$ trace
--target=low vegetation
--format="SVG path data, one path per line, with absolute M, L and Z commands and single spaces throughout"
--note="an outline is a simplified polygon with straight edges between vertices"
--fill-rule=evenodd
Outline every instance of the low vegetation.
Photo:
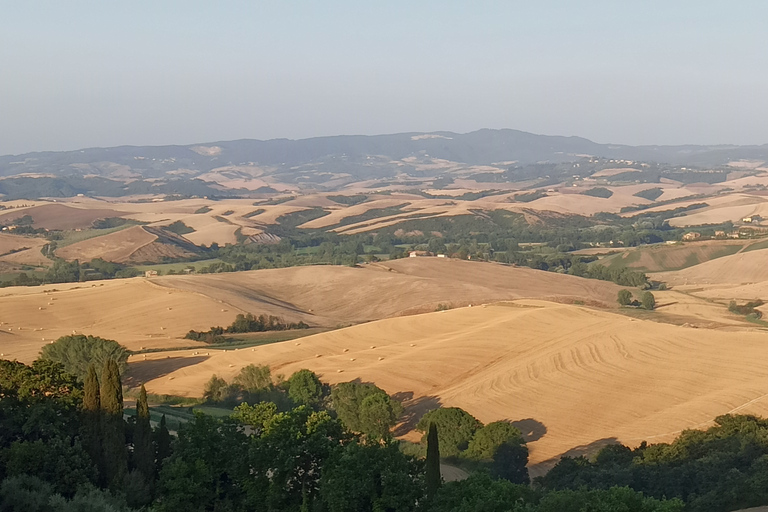
M 170 232 L 174 233 L 178 235 L 183 235 L 191 233 L 195 231 L 193 228 L 187 225 L 183 222 L 179 220 L 172 223 L 164 228 L 166 230 Z
M 642 198 L 652 201 L 654 201 L 657 199 L 663 194 L 663 190 L 659 187 L 655 187 L 640 191 L 632 195 Z
M 762 317 L 762 313 L 755 308 L 762 306 L 765 303 L 759 299 L 757 300 L 748 302 L 740 305 L 735 301 L 731 301 L 728 308 L 730 312 L 737 314 L 746 316 L 756 320 L 758 320 Z
M 206 343 L 219 343 L 227 341 L 223 334 L 260 332 L 273 331 L 279 331 L 299 329 L 308 329 L 309 325 L 301 321 L 297 323 L 287 323 L 279 317 L 270 315 L 260 315 L 257 317 L 249 313 L 245 315 L 239 313 L 234 322 L 226 328 L 220 327 L 213 327 L 208 331 L 198 331 L 190 330 L 185 336 L 185 338 L 197 341 L 202 341 Z
M 594 197 L 603 198 L 610 198 L 613 194 L 612 190 L 602 187 L 596 187 L 584 191 L 583 194 Z

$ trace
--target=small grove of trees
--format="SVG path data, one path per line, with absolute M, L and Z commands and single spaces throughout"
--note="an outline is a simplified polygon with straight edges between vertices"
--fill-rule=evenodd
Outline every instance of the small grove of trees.
M 338 384 L 332 387 L 331 394 L 332 406 L 339 418 L 349 430 L 363 434 L 368 438 L 375 440 L 387 440 L 391 438 L 391 432 L 403 410 L 402 405 L 388 395 L 385 391 L 371 383 L 361 383 L 352 381 Z
M 329 395 L 329 387 L 323 384 L 313 372 L 305 369 L 300 370 L 291 375 L 287 380 L 283 380 L 282 376 L 278 376 L 277 383 L 273 381 L 269 367 L 250 364 L 242 369 L 231 383 L 214 374 L 204 386 L 203 398 L 208 402 L 221 404 L 232 405 L 242 402 L 256 403 L 266 401 L 274 402 L 282 411 L 298 405 L 304 405 L 316 410 L 320 408 Z
M 764 304 L 763 300 L 757 299 L 759 300 L 751 301 L 747 302 L 746 304 L 740 305 L 735 301 L 730 301 L 729 305 L 728 310 L 733 313 L 747 316 L 755 319 L 759 319 L 762 317 L 762 313 L 758 310 L 756 308 Z
M 185 338 L 208 343 L 213 343 L 225 341 L 223 333 L 244 333 L 255 332 L 278 331 L 300 329 L 306 329 L 310 326 L 302 321 L 295 323 L 287 323 L 280 317 L 269 315 L 260 315 L 257 317 L 249 313 L 245 315 L 238 314 L 234 322 L 226 328 L 218 327 L 213 327 L 208 331 L 198 331 L 190 330 L 185 336 Z
M 528 449 L 519 429 L 507 422 L 499 421 L 485 425 L 464 410 L 455 407 L 436 409 L 425 414 L 415 426 L 418 431 L 423 432 L 422 445 L 428 444 L 429 430 L 433 424 L 437 429 L 441 456 L 446 457 L 457 457 L 469 460 L 491 463 L 491 472 L 496 476 L 521 484 L 527 483 L 529 478 L 526 466 L 528 461 Z
M 632 294 L 629 290 L 623 289 L 618 292 L 617 302 L 622 306 L 628 306 L 641 307 L 647 310 L 654 310 L 656 305 L 655 296 L 650 291 L 646 291 L 641 294 L 639 301 L 633 298 Z
M 68 335 L 59 338 L 54 342 L 43 347 L 40 354 L 40 359 L 62 364 L 65 372 L 76 376 L 80 381 L 84 381 L 87 374 L 89 366 L 93 365 L 98 368 L 102 368 L 110 360 L 116 362 L 119 372 L 125 372 L 129 351 L 124 347 L 115 341 L 91 335 Z

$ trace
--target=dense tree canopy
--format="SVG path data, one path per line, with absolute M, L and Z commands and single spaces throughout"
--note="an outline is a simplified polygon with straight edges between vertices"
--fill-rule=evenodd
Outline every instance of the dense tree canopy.
M 76 376 L 81 380 L 84 380 L 88 371 L 88 367 L 92 364 L 101 369 L 105 362 L 110 359 L 116 362 L 120 372 L 125 372 L 129 351 L 115 341 L 89 335 L 68 335 L 59 338 L 52 344 L 44 345 L 41 351 L 40 359 L 46 360 L 62 364 L 65 371 Z

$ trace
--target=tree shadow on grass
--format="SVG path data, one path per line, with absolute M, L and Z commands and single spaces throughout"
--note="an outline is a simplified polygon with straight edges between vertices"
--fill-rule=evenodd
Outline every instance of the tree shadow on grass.
M 404 409 L 403 413 L 400 418 L 400 422 L 394 430 L 394 435 L 399 436 L 403 435 L 413 430 L 423 415 L 430 411 L 438 408 L 442 405 L 439 398 L 434 396 L 427 396 L 419 397 L 414 399 L 412 391 L 394 394 L 393 398 L 401 402 Z
M 123 377 L 123 384 L 131 388 L 137 387 L 151 380 L 162 377 L 182 368 L 194 365 L 206 360 L 208 356 L 198 356 L 196 357 L 173 357 L 162 359 L 157 359 L 135 362 L 131 362 L 126 373 Z
M 597 454 L 603 447 L 613 444 L 619 444 L 619 440 L 615 437 L 596 440 L 585 445 L 578 445 L 557 456 L 541 462 L 529 467 L 529 471 L 532 478 L 543 475 L 551 469 L 564 457 L 582 457 L 590 458 Z
M 527 443 L 536 441 L 542 438 L 547 432 L 547 427 L 542 423 L 532 418 L 528 418 L 520 420 L 510 421 L 510 424 L 517 428 L 521 431 L 523 438 Z

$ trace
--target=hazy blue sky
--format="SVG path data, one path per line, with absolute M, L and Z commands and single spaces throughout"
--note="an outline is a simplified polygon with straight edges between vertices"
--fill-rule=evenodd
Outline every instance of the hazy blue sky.
M 447 130 L 465 132 L 481 128 L 512 128 L 539 133 L 583 136 L 597 141 L 636 144 L 716 143 L 768 144 L 768 2 L 764 1 L 466 1 L 194 1 L 110 2 L 0 0 L 0 154 L 127 144 L 177 144 L 243 138 L 300 138 L 325 135 Z

